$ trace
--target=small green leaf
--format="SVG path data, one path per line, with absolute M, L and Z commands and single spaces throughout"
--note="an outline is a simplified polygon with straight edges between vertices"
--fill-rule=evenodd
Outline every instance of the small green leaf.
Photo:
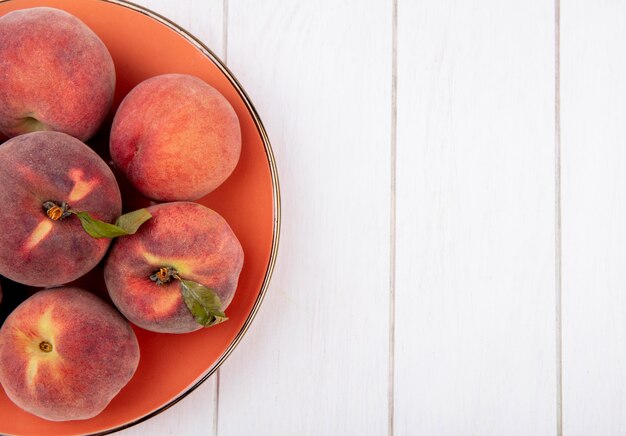
M 205 327 L 209 327 L 225 321 L 228 319 L 221 309 L 221 302 L 218 296 L 213 290 L 193 281 L 180 279 L 182 296 L 185 303 L 197 322 Z
M 152 216 L 147 209 L 138 209 L 138 210 L 121 215 L 117 220 L 115 225 L 123 229 L 129 234 L 134 234 L 142 224 L 149 220 Z
M 141 225 L 151 217 L 150 213 L 145 209 L 141 209 L 121 216 L 115 225 L 98 220 L 92 217 L 88 212 L 84 212 L 72 210 L 69 211 L 77 216 L 80 220 L 83 228 L 88 234 L 94 238 L 113 238 L 130 234 L 134 234 Z

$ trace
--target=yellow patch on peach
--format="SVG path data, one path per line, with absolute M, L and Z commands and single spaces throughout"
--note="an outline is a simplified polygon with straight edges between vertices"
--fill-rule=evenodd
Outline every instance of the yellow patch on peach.
M 32 358 L 28 361 L 28 365 L 26 373 L 26 380 L 29 387 L 35 386 L 34 385 L 39 367 L 39 361 L 36 359 Z
M 69 175 L 70 179 L 74 182 L 74 185 L 68 196 L 68 202 L 70 203 L 78 201 L 82 199 L 90 193 L 94 189 L 97 184 L 97 180 L 93 179 L 88 181 L 83 179 L 84 177 L 84 172 L 79 169 L 74 168 L 69 171 Z
M 41 316 L 37 325 L 40 335 L 44 337 L 48 337 L 52 339 L 57 336 L 58 330 L 55 325 L 52 319 L 52 314 L 53 306 L 47 308 L 43 315 Z
M 53 308 L 49 307 L 40 318 L 34 329 L 27 332 L 19 332 L 19 336 L 23 342 L 28 354 L 28 365 L 26 369 L 26 381 L 29 387 L 34 387 L 39 370 L 43 365 L 52 366 L 50 373 L 56 376 L 61 375 L 56 369 L 60 363 L 60 357 L 54 346 L 55 339 L 59 333 L 52 320 L 52 312 Z M 42 350 L 41 345 L 44 341 L 50 344 L 52 349 L 47 352 Z
M 179 302 L 180 298 L 180 292 L 168 292 L 163 294 L 160 298 L 155 300 L 151 308 L 153 315 L 160 316 L 166 315 L 171 313 L 175 311 Z
M 161 267 L 166 267 L 168 266 L 173 268 L 183 277 L 190 275 L 192 271 L 188 263 L 188 259 L 179 258 L 177 259 L 170 258 L 164 259 L 143 250 L 143 256 L 146 261 L 150 264 L 155 266 L 155 270 Z
M 48 219 L 43 219 L 39 223 L 34 229 L 24 244 L 24 248 L 28 251 L 38 245 L 49 233 L 53 227 L 53 222 Z

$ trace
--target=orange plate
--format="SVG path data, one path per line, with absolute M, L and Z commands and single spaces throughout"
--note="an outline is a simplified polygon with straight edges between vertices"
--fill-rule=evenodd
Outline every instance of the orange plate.
M 141 350 L 141 359 L 137 373 L 131 381 L 99 416 L 89 420 L 58 423 L 42 420 L 17 408 L 0 389 L 0 434 L 20 434 L 55 435 L 107 433 L 138 423 L 174 404 L 211 375 L 234 348 L 245 332 L 257 310 L 267 287 L 276 257 L 280 217 L 280 208 L 277 173 L 270 145 L 260 120 L 247 96 L 232 75 L 212 53 L 191 35 L 174 24 L 152 12 L 138 6 L 116 0 L 7 0 L 0 2 L 0 16 L 12 10 L 38 6 L 49 6 L 65 10 L 77 16 L 99 35 L 110 51 L 117 69 L 117 87 L 113 113 L 120 101 L 136 84 L 149 77 L 166 73 L 187 73 L 199 76 L 223 93 L 237 111 L 241 124 L 243 143 L 241 159 L 233 174 L 223 185 L 199 202 L 219 212 L 228 221 L 244 247 L 245 259 L 236 295 L 227 312 L 230 320 L 220 325 L 185 335 L 156 334 L 135 327 Z M 96 292 L 105 291 L 100 268 L 76 283 Z M 107 148 L 109 122 L 90 144 L 108 161 Z M 120 180 L 126 209 L 147 203 Z

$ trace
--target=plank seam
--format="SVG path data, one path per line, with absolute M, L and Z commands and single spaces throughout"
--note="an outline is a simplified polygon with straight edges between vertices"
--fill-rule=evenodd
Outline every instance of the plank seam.
M 224 64 L 227 64 L 228 54 L 227 48 L 228 46 L 228 0 L 223 0 L 223 29 L 222 31 L 223 57 Z
M 220 369 L 216 370 L 215 379 L 214 397 L 213 408 L 214 406 L 213 415 L 213 425 L 212 432 L 214 436 L 218 436 L 218 429 L 219 407 L 219 403 L 220 381 Z
M 389 362 L 388 385 L 388 436 L 394 435 L 395 379 L 395 298 L 396 272 L 396 173 L 397 151 L 397 20 L 398 0 L 392 0 L 392 30 L 391 75 L 391 152 L 390 209 L 390 256 L 389 311 Z
M 555 292 L 556 354 L 556 392 L 557 436 L 562 436 L 563 432 L 563 428 L 562 377 L 562 261 L 561 205 L 561 142 L 560 109 L 560 0 L 555 0 L 555 122 Z

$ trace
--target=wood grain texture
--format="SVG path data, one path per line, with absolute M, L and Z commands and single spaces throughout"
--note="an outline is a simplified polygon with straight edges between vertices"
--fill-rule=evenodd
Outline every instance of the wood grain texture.
M 550 2 L 453 1 L 421 2 L 398 0 L 397 238 L 396 271 L 395 435 L 554 435 L 556 431 L 555 283 L 554 38 L 554 5 Z
M 626 3 L 612 1 L 568 1 L 561 4 L 561 92 L 563 264 L 563 417 L 564 435 L 571 436 L 595 434 L 622 435 L 626 426 L 626 288 L 626 197 L 623 190 L 626 185 L 626 131 L 624 122 L 626 118 L 626 63 L 624 57 Z
M 134 3 L 144 6 L 151 10 L 160 14 L 179 25 L 199 39 L 213 51 L 223 61 L 226 55 L 225 46 L 226 42 L 225 35 L 225 0 L 135 0 Z
M 278 262 L 270 288 L 253 325 L 238 348 L 221 368 L 218 435 L 385 435 L 388 417 L 387 410 L 389 262 L 391 3 L 387 1 L 345 1 L 291 2 L 246 0 L 229 2 L 228 64 L 249 93 L 265 123 L 276 154 L 281 182 L 283 221 Z
M 217 430 L 218 382 L 215 374 L 179 403 L 155 417 L 143 423 L 120 432 L 119 435 L 130 436 L 178 435 L 193 436 L 204 436 L 215 435 Z M 223 0 L 187 0 L 183 1 L 161 0 L 132 0 L 136 3 L 162 15 L 181 26 L 198 38 L 214 52 L 220 58 L 224 59 L 224 31 Z M 181 362 L 173 362 L 174 366 Z

